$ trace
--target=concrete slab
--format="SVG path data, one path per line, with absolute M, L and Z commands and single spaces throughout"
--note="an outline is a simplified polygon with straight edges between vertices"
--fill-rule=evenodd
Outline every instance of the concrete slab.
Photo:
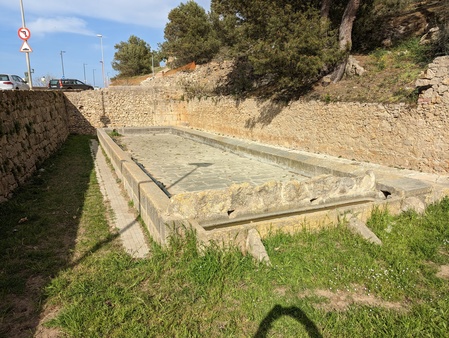
M 287 181 L 291 179 L 302 181 L 309 178 L 296 172 L 287 170 L 272 163 L 258 160 L 254 158 L 243 157 L 231 152 L 176 135 L 170 133 L 126 134 L 119 138 L 119 142 L 133 158 L 137 162 L 154 178 L 163 185 L 171 195 L 187 192 L 226 188 L 233 184 L 248 182 L 255 185 L 259 185 L 273 180 L 280 181 Z

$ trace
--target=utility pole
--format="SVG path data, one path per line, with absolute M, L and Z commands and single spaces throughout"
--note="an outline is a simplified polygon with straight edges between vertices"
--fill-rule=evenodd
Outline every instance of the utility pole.
M 65 51 L 60 51 L 61 62 L 62 68 L 62 77 L 64 80 L 65 76 L 64 66 L 63 57 L 63 53 L 65 53 Z

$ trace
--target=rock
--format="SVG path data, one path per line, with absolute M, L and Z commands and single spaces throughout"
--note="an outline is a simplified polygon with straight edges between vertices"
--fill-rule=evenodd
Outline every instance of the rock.
M 326 76 L 322 78 L 321 82 L 322 86 L 326 87 L 326 86 L 330 85 L 332 81 L 330 76 Z
M 430 85 L 430 80 L 428 79 L 421 78 L 416 80 L 415 85 L 417 87 L 424 87 Z
M 382 243 L 380 239 L 366 226 L 366 224 L 355 217 L 352 217 L 349 222 L 348 225 L 349 228 L 352 232 L 360 235 L 365 239 L 374 244 L 381 245 L 382 245 Z
M 436 57 L 431 64 L 429 64 L 428 68 L 415 83 L 416 88 L 419 94 L 418 103 L 431 103 L 435 104 L 446 103 L 446 99 L 449 93 L 449 79 L 448 75 L 449 69 L 449 56 Z
M 421 37 L 419 44 L 424 45 L 430 44 L 438 40 L 440 36 L 441 33 L 439 27 L 433 27 L 425 34 Z
M 270 259 L 262 242 L 259 234 L 256 229 L 252 229 L 248 231 L 248 234 L 246 242 L 246 249 L 249 254 L 250 254 L 259 262 L 265 263 L 267 265 L 271 266 L 271 264 Z
M 425 205 L 419 198 L 415 197 L 408 197 L 410 198 L 405 199 L 401 208 L 402 212 L 403 211 L 413 210 L 419 214 L 420 214 L 424 213 L 426 207 Z
M 349 56 L 347 61 L 346 70 L 346 74 L 350 76 L 362 76 L 366 71 L 358 62 L 353 56 Z
M 388 39 L 384 39 L 382 42 L 382 45 L 385 47 L 391 47 L 393 44 L 391 38 L 386 38 Z
M 169 213 L 179 217 L 201 221 L 225 220 L 237 218 L 243 216 L 289 210 L 316 205 L 345 198 L 357 198 L 375 195 L 375 175 L 369 170 L 366 174 L 355 177 L 339 177 L 331 175 L 316 176 L 304 181 L 291 180 L 287 182 L 271 181 L 257 186 L 247 183 L 233 184 L 228 189 L 183 193 L 177 194 L 170 199 Z

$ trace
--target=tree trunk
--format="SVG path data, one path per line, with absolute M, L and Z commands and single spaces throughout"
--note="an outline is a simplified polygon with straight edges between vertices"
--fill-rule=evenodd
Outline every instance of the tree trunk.
M 321 17 L 322 18 L 328 19 L 329 17 L 330 5 L 332 0 L 322 0 L 321 9 L 320 11 Z
M 335 70 L 332 74 L 331 78 L 334 83 L 340 81 L 344 75 L 345 69 L 347 62 L 347 58 L 352 47 L 352 30 L 354 21 L 356 17 L 357 12 L 360 5 L 360 0 L 349 0 L 344 12 L 339 30 L 339 48 L 347 54 L 344 60 Z M 326 1 L 328 0 L 323 0 L 323 5 Z

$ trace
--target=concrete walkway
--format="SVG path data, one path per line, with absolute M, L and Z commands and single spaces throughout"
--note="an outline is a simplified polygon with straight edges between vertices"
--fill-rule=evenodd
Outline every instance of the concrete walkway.
M 128 205 L 127 199 L 122 191 L 106 161 L 106 159 L 102 151 L 98 146 L 98 142 L 92 139 L 91 144 L 91 149 L 94 160 L 96 173 L 98 182 L 105 201 L 110 204 L 110 207 L 113 211 L 113 215 L 111 227 L 115 227 L 119 230 L 120 238 L 126 252 L 135 258 L 145 258 L 149 253 L 149 249 L 146 238 L 140 225 L 136 218 L 136 214 L 131 209 Z

